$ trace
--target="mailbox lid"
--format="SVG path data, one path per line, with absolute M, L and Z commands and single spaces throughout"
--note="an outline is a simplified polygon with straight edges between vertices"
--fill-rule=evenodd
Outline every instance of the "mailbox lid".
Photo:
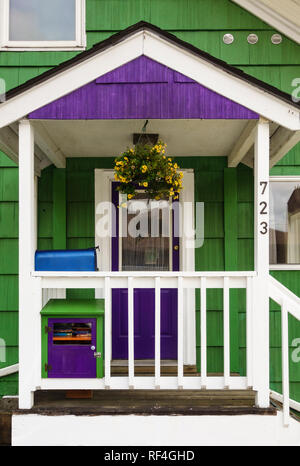
M 35 256 L 35 270 L 38 271 L 97 271 L 97 257 L 95 248 L 88 248 L 90 249 L 66 250 L 54 250 L 36 251 Z
M 40 313 L 44 316 L 62 316 L 69 315 L 73 317 L 78 316 L 84 317 L 85 315 L 94 316 L 100 316 L 104 315 L 104 299 L 51 299 L 43 308 Z

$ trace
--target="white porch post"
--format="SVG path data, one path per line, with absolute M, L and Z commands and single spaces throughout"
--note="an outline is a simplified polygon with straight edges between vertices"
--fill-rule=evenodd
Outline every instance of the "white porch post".
M 253 318 L 252 322 L 253 328 L 253 388 L 257 391 L 256 402 L 257 406 L 263 408 L 269 406 L 269 299 L 268 288 L 269 266 L 269 122 L 261 118 L 257 124 L 255 142 L 254 173 L 254 184 L 255 194 L 254 201 L 255 223 L 255 269 L 258 275 L 254 280 Z
M 33 404 L 34 376 L 34 362 L 36 359 L 34 342 L 39 335 L 35 335 L 36 328 L 35 307 L 33 302 L 34 298 L 34 288 L 31 273 L 33 271 L 35 243 L 36 239 L 35 206 L 35 188 L 34 165 L 34 132 L 31 123 L 27 120 L 22 120 L 19 124 L 19 409 L 30 409 Z

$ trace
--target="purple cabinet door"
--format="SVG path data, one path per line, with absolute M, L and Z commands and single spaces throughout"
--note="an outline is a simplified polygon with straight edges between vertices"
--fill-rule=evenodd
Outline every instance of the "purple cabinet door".
M 137 246 L 133 254 L 129 252 L 136 247 L 132 240 L 123 240 L 120 244 L 118 236 L 112 238 L 112 270 L 134 270 L 138 271 L 140 265 L 142 270 L 170 270 L 169 265 L 171 261 L 173 271 L 179 270 L 179 238 L 173 235 L 171 247 L 169 249 L 169 238 L 160 241 L 161 249 L 160 256 L 155 252 L 156 244 L 146 240 L 144 242 L 146 251 L 143 256 L 143 249 Z M 154 340 L 155 330 L 155 289 L 134 289 L 134 359 L 154 359 L 155 344 Z M 112 359 L 128 359 L 128 289 L 112 289 Z M 161 359 L 177 359 L 177 289 L 161 289 Z M 119 194 L 116 190 L 117 183 L 113 183 L 112 192 L 113 203 L 117 206 L 119 202 Z M 115 232 L 119 232 L 119 214 L 116 218 Z M 142 256 L 146 258 L 149 268 L 139 261 Z M 172 232 L 177 231 L 173 214 Z M 119 257 L 124 258 L 122 267 L 119 266 Z M 159 268 L 155 269 L 154 262 L 159 262 Z M 119 251 L 121 243 L 124 250 Z M 115 211 L 120 212 L 121 208 Z
M 50 366 L 48 370 L 48 378 L 92 378 L 96 377 L 96 360 L 94 353 L 96 350 L 96 319 L 86 319 L 78 318 L 68 319 L 48 318 L 48 326 L 50 329 L 48 336 L 48 366 Z

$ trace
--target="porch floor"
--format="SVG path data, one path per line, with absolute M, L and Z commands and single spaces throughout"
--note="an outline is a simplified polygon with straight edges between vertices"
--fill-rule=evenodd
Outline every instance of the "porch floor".
M 255 392 L 251 390 L 135 390 L 100 390 L 75 392 L 58 390 L 57 391 L 35 391 L 35 400 L 33 409 L 29 411 L 47 415 L 58 414 L 96 415 L 113 414 L 124 414 L 165 415 L 169 414 L 186 415 L 215 415 L 228 414 L 232 415 L 243 414 L 276 414 L 275 408 L 261 409 L 255 408 Z M 88 399 L 82 397 L 91 395 Z

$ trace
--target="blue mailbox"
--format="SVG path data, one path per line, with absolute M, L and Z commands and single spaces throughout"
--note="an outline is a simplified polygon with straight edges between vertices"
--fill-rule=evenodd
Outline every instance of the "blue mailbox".
M 38 271 L 97 271 L 97 259 L 96 248 L 88 248 L 90 249 L 67 250 L 58 250 L 36 251 L 35 256 L 35 270 Z

